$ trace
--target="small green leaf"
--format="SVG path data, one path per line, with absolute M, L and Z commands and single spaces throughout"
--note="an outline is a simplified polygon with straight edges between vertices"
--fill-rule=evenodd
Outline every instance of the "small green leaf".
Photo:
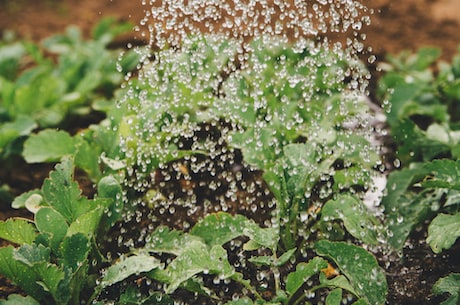
M 39 275 L 40 279 L 37 283 L 50 293 L 57 304 L 67 304 L 71 297 L 71 284 L 70 286 L 71 276 L 70 269 L 66 269 L 62 270 L 57 266 L 53 264 L 44 262 L 38 264 L 34 267 L 34 271 Z
M 322 272 L 320 275 L 319 280 L 320 278 L 320 283 L 319 287 L 340 288 L 341 288 L 348 291 L 352 293 L 353 295 L 358 296 L 358 294 L 355 290 L 351 285 L 347 278 L 345 276 L 341 275 L 336 276 L 331 279 L 327 279 L 326 275 Z
M 439 214 L 433 219 L 428 228 L 428 233 L 427 242 L 435 253 L 439 253 L 445 249 L 449 249 L 455 242 L 460 235 L 460 212 L 453 215 L 443 214 Z
M 40 305 L 40 303 L 31 297 L 29 296 L 24 296 L 16 294 L 11 294 L 13 295 L 9 295 L 7 300 L 0 300 L 0 305 Z
M 15 198 L 13 201 L 11 206 L 15 209 L 24 208 L 26 207 L 26 203 L 32 195 L 41 195 L 41 191 L 37 189 L 35 189 L 28 192 L 23 193 Z
M 36 282 L 38 278 L 31 268 L 19 261 L 14 258 L 14 249 L 11 245 L 6 247 L 0 248 L 0 273 L 10 280 L 16 285 L 20 287 L 28 294 L 38 300 L 42 300 L 45 294 L 43 290 Z
M 51 248 L 55 251 L 57 250 L 60 243 L 66 234 L 69 227 L 67 222 L 65 218 L 58 212 L 54 209 L 50 207 L 41 207 L 37 212 L 35 216 L 35 222 L 38 230 L 42 233 L 48 233 L 51 239 L 50 244 Z
M 100 152 L 98 149 L 91 145 L 85 140 L 81 139 L 76 146 L 75 151 L 75 165 L 86 172 L 94 183 L 96 181 L 100 178 L 101 174 L 99 162 Z
M 0 221 L 0 237 L 11 242 L 21 245 L 26 244 L 31 244 L 35 240 L 37 233 L 35 227 L 29 220 L 23 219 L 17 219 L 19 218 L 14 219 L 10 218 L 5 221 Z
M 137 275 L 144 272 L 148 272 L 161 266 L 161 262 L 155 258 L 151 256 L 143 254 L 139 254 L 124 258 L 123 258 L 118 262 L 108 268 L 104 277 L 101 282 L 101 286 L 104 288 L 112 285 L 121 281 L 122 281 L 132 275 Z
M 364 298 L 372 305 L 381 305 L 385 303 L 387 291 L 387 284 L 385 274 L 374 257 L 364 249 L 354 245 L 341 242 L 332 242 L 325 240 L 320 240 L 315 244 L 315 248 L 318 254 L 332 259 L 339 268 L 348 279 L 360 297 Z
M 378 244 L 377 235 L 380 230 L 378 220 L 369 212 L 361 201 L 354 197 L 349 195 L 341 195 L 336 199 L 327 201 L 322 210 L 322 221 L 328 221 L 334 219 L 338 219 L 344 222 L 345 227 L 350 234 L 356 238 L 359 239 L 368 244 Z
M 452 273 L 447 276 L 440 279 L 434 284 L 433 289 L 433 293 L 436 295 L 440 295 L 446 293 L 450 294 L 449 298 L 440 305 L 457 305 L 460 300 L 460 273 Z
M 286 283 L 286 290 L 290 296 L 295 294 L 304 284 L 311 276 L 320 272 L 320 270 L 325 268 L 328 266 L 327 261 L 319 257 L 312 258 L 308 263 L 299 263 L 296 268 L 296 270 L 292 272 L 287 276 Z
M 76 140 L 70 135 L 67 132 L 50 129 L 46 129 L 38 133 L 29 137 L 24 144 L 23 157 L 29 163 L 38 163 L 59 161 L 64 155 L 73 155 L 75 152 Z
M 32 245 L 26 244 L 14 250 L 13 255 L 14 259 L 19 261 L 30 267 L 33 267 L 38 264 L 45 263 L 49 262 L 51 250 L 41 245 L 32 244 Z
M 338 288 L 336 288 L 329 293 L 326 298 L 326 305 L 340 305 L 342 300 L 342 289 Z
M 72 269 L 73 273 L 87 260 L 88 254 L 91 249 L 91 245 L 89 241 L 88 237 L 81 233 L 77 233 L 70 236 L 65 237 L 60 247 L 61 260 L 60 265 L 63 265 Z

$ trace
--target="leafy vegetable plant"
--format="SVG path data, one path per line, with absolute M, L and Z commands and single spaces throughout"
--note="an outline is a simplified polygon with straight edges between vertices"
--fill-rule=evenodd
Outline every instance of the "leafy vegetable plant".
M 33 221 L 18 218 L 0 222 L 0 237 L 13 243 L 17 247 L 9 246 L 0 249 L 0 272 L 21 288 L 34 300 L 48 304 L 80 304 L 81 299 L 88 299 L 88 295 L 95 285 L 96 267 L 104 261 L 98 251 L 97 236 L 113 224 L 108 215 L 114 212 L 117 200 L 115 195 L 122 190 L 120 186 L 113 177 L 105 177 L 99 184 L 99 196 L 91 200 L 81 195 L 78 185 L 73 179 L 73 159 L 65 158 L 56 168 L 45 181 L 41 190 L 36 190 L 27 198 L 25 205 L 35 212 Z M 9 302 L 20 297 L 9 297 Z M 30 297 L 29 302 L 34 303 Z

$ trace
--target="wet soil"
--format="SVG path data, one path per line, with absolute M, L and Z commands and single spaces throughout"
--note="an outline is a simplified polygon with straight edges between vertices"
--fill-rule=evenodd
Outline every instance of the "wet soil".
M 443 58 L 448 59 L 456 52 L 460 43 L 460 0 L 364 0 L 367 6 L 375 10 L 371 26 L 365 29 L 367 43 L 380 60 L 384 58 L 385 54 L 399 52 L 406 49 L 413 51 L 420 47 L 429 45 L 441 48 L 443 52 Z M 26 0 L 18 0 L 14 1 L 0 0 L 0 31 L 12 30 L 20 37 L 38 41 L 50 35 L 64 31 L 65 27 L 71 24 L 79 26 L 87 37 L 93 25 L 102 17 L 113 16 L 120 20 L 126 20 L 136 24 L 143 18 L 146 7 L 141 5 L 141 1 L 113 0 L 44 0 L 40 1 Z M 401 258 L 380 258 L 381 264 L 387 266 L 387 275 L 390 288 L 388 304 L 439 304 L 446 296 L 432 296 L 431 287 L 437 279 L 453 271 L 460 272 L 460 244 L 458 243 L 449 250 L 439 255 L 433 254 L 424 241 L 427 228 L 423 226 L 411 236 L 411 246 L 405 248 Z M 10 160 L 0 166 L 0 185 L 9 184 L 12 194 L 18 194 L 39 186 L 47 175 L 52 165 L 29 165 L 20 160 Z M 21 211 L 11 210 L 7 204 L 0 203 L 0 220 L 13 216 L 31 216 Z M 141 30 L 120 38 L 119 43 L 124 44 L 128 41 L 146 42 Z M 16 291 L 4 278 L 0 277 L 0 298 Z M 92 194 L 91 184 L 86 182 L 84 176 L 80 175 L 79 180 L 86 194 Z M 75 122 L 75 126 L 69 126 L 69 129 L 82 127 L 79 122 Z M 192 189 L 197 181 L 187 182 Z M 240 206 L 236 203 L 231 209 Z M 179 180 L 175 183 L 185 183 Z

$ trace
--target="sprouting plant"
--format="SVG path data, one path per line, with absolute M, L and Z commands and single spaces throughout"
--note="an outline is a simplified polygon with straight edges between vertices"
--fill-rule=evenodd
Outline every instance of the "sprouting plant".
M 120 198 L 121 186 L 113 176 L 107 176 L 100 180 L 98 187 L 98 198 L 89 199 L 81 195 L 78 183 L 73 180 L 73 160 L 69 158 L 64 158 L 46 180 L 40 190 L 36 190 L 27 197 L 25 204 L 34 214 L 33 220 L 14 218 L 0 222 L 0 237 L 14 244 L 0 249 L 0 272 L 18 286 L 33 299 L 29 298 L 30 302 L 38 301 L 43 304 L 81 304 L 81 300 L 87 300 L 95 284 L 94 280 L 98 273 L 98 269 L 105 260 L 98 251 L 98 238 L 118 219 L 117 215 L 120 211 Z M 9 302 L 18 297 L 10 296 Z

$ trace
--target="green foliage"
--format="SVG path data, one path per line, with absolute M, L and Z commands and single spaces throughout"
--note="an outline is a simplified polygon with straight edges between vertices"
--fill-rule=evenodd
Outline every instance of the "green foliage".
M 460 274 L 456 273 L 452 273 L 438 280 L 433 287 L 433 293 L 436 295 L 447 293 L 450 295 L 448 299 L 440 304 L 443 305 L 451 305 L 458 304 L 460 297 Z
M 111 209 L 115 202 L 114 198 L 98 198 L 90 200 L 82 196 L 78 185 L 73 179 L 74 168 L 72 159 L 65 158 L 56 167 L 39 191 L 29 192 L 29 199 L 33 196 L 41 196 L 33 222 L 20 219 L 9 219 L 4 222 L 0 222 L 0 237 L 18 245 L 17 249 L 10 246 L 0 249 L 0 272 L 38 301 L 48 304 L 80 304 L 80 299 L 85 289 L 92 289 L 88 286 L 89 266 L 89 261 L 93 260 L 97 263 L 98 257 L 93 257 L 92 253 L 97 250 L 94 242 L 100 231 L 99 225 L 104 217 L 102 211 Z M 113 188 L 110 192 L 101 185 L 101 193 L 115 196 Z M 6 302 L 13 303 L 14 297 Z M 28 303 L 33 299 L 26 299 Z
M 91 110 L 93 103 L 98 100 L 110 98 L 112 93 L 123 81 L 123 73 L 135 68 L 138 57 L 134 52 L 128 52 L 122 61 L 118 61 L 119 53 L 108 49 L 108 44 L 119 34 L 128 30 L 131 26 L 127 24 L 118 24 L 112 19 L 103 19 L 94 29 L 93 40 L 83 40 L 79 29 L 71 27 L 62 35 L 57 35 L 44 40 L 41 47 L 32 43 L 16 43 L 0 47 L 0 157 L 5 158 L 12 154 L 19 154 L 13 147 L 20 144 L 21 138 L 30 135 L 33 130 L 37 128 L 59 127 L 65 125 L 65 119 L 72 115 L 88 114 Z M 37 66 L 21 68 L 21 61 L 28 54 L 35 62 Z M 34 156 L 27 152 L 28 158 L 33 162 L 43 162 L 43 156 Z M 57 55 L 57 62 L 48 59 L 44 56 L 44 51 Z M 60 149 L 53 145 L 48 145 L 48 148 Z M 58 143 L 58 138 L 51 141 Z

